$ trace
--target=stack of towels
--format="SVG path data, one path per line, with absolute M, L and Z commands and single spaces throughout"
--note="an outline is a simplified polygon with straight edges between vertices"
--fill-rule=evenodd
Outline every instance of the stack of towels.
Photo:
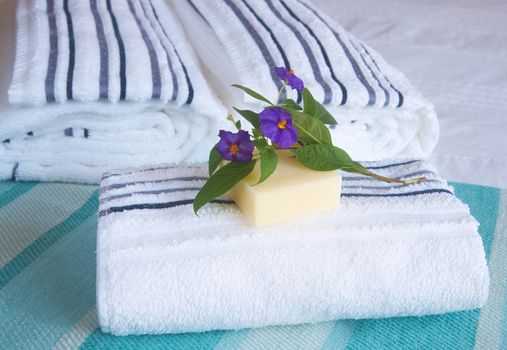
M 230 83 L 242 83 L 274 99 L 281 82 L 274 75 L 273 66 L 293 68 L 317 98 L 328 107 L 339 123 L 331 131 L 335 144 L 345 149 L 357 160 L 428 158 L 438 139 L 438 124 L 433 107 L 411 85 L 400 72 L 387 64 L 378 53 L 351 35 L 306 0 L 255 0 L 172 1 L 171 7 L 163 0 L 84 0 L 66 1 L 44 0 L 20 0 L 17 15 L 17 31 L 15 60 L 8 105 L 0 107 L 0 179 L 67 181 L 98 183 L 103 172 L 116 168 L 175 162 L 205 162 L 210 146 L 216 142 L 218 128 L 224 128 L 226 111 L 222 102 L 242 108 L 251 98 L 231 93 Z M 290 91 L 288 97 L 301 98 Z
M 91 182 L 101 182 L 97 252 L 97 309 L 101 329 L 116 334 L 132 334 L 200 331 L 323 321 L 332 319 L 420 315 L 468 309 L 483 306 L 488 294 L 488 273 L 482 243 L 468 208 L 454 196 L 452 188 L 426 163 L 417 159 L 429 157 L 438 139 L 438 125 L 434 109 L 398 71 L 387 64 L 377 52 L 347 32 L 306 0 L 62 0 L 19 0 L 14 69 L 6 106 L 0 106 L 0 179 Z M 372 170 L 385 176 L 403 178 L 426 176 L 429 181 L 409 186 L 392 185 L 358 175 L 344 174 L 341 206 L 333 212 L 263 229 L 249 227 L 235 204 L 226 197 L 212 203 L 195 216 L 190 204 L 208 176 L 204 163 L 227 111 L 222 103 L 260 107 L 241 94 L 228 93 L 230 83 L 244 84 L 270 97 L 276 96 L 281 83 L 273 74 L 273 66 L 293 67 L 318 100 L 325 104 L 339 122 L 330 131 L 335 142 Z M 287 96 L 300 101 L 301 96 L 290 90 Z M 130 165 L 133 169 L 111 171 Z
M 207 177 L 207 167 L 164 166 L 129 170 L 105 175 L 101 183 L 97 251 L 97 310 L 101 330 L 120 335 L 128 334 L 188 332 L 314 322 L 343 318 L 364 318 L 434 314 L 480 307 L 487 300 L 489 280 L 484 250 L 477 226 L 467 207 L 455 197 L 452 189 L 429 164 L 419 161 L 365 163 L 368 168 L 383 175 L 396 178 L 427 177 L 427 182 L 407 186 L 393 185 L 363 176 L 343 174 L 342 202 L 339 208 L 325 214 L 261 229 L 249 225 L 238 207 L 226 198 L 204 207 L 196 217 L 190 204 Z

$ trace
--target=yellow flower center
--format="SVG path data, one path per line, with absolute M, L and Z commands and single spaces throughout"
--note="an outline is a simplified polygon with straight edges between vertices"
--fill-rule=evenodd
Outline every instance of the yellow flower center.
M 290 69 L 290 74 L 294 75 L 295 73 L 296 72 L 292 69 Z
M 285 129 L 286 128 L 287 120 L 282 120 L 277 124 L 278 128 L 283 129 Z
M 237 154 L 239 152 L 239 148 L 236 144 L 232 144 L 230 147 L 230 153 L 233 155 Z

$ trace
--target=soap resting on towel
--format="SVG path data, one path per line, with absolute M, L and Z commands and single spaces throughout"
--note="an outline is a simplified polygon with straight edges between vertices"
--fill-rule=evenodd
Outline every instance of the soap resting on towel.
M 20 0 L 17 11 L 16 51 L 12 81 L 9 90 L 9 105 L 0 107 L 0 179 L 41 180 L 54 180 L 98 183 L 103 172 L 114 168 L 159 162 L 204 161 L 215 138 L 219 121 L 225 118 L 226 111 L 208 87 L 192 50 L 177 19 L 163 0 L 134 0 L 116 1 L 78 0 L 65 2 L 50 0 Z
M 294 69 L 296 75 L 301 78 L 317 100 L 323 103 L 339 123 L 331 129 L 334 144 L 344 149 L 356 160 L 370 160 L 426 158 L 431 154 L 438 140 L 439 128 L 434 108 L 409 82 L 401 72 L 391 66 L 374 50 L 347 32 L 337 23 L 307 0 L 200 0 L 186 1 L 172 0 L 171 3 L 180 17 L 187 34 L 202 62 L 208 66 L 209 80 L 226 105 L 232 105 L 244 109 L 244 103 L 251 103 L 253 108 L 260 108 L 251 97 L 238 91 L 231 91 L 230 84 L 239 83 L 255 90 L 271 99 L 275 98 L 283 82 L 273 72 L 273 66 L 282 66 Z M 289 89 L 287 96 L 295 100 L 301 97 L 294 91 Z
M 193 212 L 191 202 L 207 177 L 207 168 L 160 166 L 105 174 L 100 186 L 97 252 L 97 311 L 101 330 L 115 334 L 175 333 L 304 323 L 346 318 L 371 318 L 442 313 L 480 307 L 487 300 L 489 279 L 482 241 L 477 232 L 477 223 L 466 206 L 454 196 L 452 188 L 426 163 L 418 161 L 364 163 L 372 170 L 386 176 L 408 178 L 424 175 L 429 181 L 408 186 L 393 185 L 355 174 L 343 174 L 342 202 L 339 208 L 328 213 L 262 229 L 248 225 L 240 210 L 225 196 L 201 209 L 197 217 Z

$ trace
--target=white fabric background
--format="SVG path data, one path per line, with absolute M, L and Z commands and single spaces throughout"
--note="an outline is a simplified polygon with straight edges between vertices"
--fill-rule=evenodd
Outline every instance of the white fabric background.
M 428 100 L 435 104 L 441 127 L 440 139 L 431 161 L 440 171 L 441 175 L 450 180 L 507 188 L 507 2 L 500 0 L 475 1 L 471 0 L 422 1 L 412 0 L 358 0 L 354 1 L 336 0 L 312 0 L 320 7 L 325 10 L 348 30 L 368 43 L 383 55 L 387 62 L 400 69 Z
M 440 170 L 441 174 L 449 180 L 507 188 L 507 3 L 500 0 L 488 0 L 479 2 L 471 0 L 424 1 L 380 0 L 357 0 L 353 2 L 342 0 L 312 0 L 346 28 L 378 50 L 393 66 L 398 67 L 425 96 L 435 104 L 440 119 L 441 136 L 438 146 L 430 161 Z M 0 109 L 5 106 L 7 89 L 11 76 L 15 27 L 15 0 L 0 1 Z

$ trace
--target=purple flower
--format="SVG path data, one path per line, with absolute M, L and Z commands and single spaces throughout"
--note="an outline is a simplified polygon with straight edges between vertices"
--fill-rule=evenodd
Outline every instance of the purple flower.
M 274 70 L 278 77 L 282 80 L 286 82 L 291 88 L 295 89 L 299 92 L 301 93 L 302 92 L 304 88 L 304 84 L 302 80 L 294 74 L 294 70 L 288 70 L 287 68 L 283 67 L 275 67 Z
M 233 161 L 247 162 L 252 160 L 252 156 L 254 148 L 254 146 L 249 136 L 248 132 L 241 130 L 236 133 L 231 132 L 223 130 L 220 130 L 219 133 L 220 140 L 216 150 L 221 155 L 223 159 Z
M 260 129 L 263 134 L 270 139 L 275 142 L 278 147 L 283 148 L 288 148 L 298 141 L 297 131 L 292 122 L 292 116 L 279 107 L 272 108 L 265 108 L 259 115 L 260 125 Z

